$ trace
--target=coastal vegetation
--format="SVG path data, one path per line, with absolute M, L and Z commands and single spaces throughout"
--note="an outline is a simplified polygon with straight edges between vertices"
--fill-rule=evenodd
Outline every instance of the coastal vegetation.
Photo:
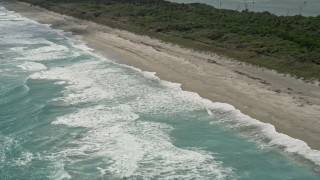
M 186 47 L 201 51 L 212 52 L 254 65 L 274 70 L 286 74 L 290 74 L 306 80 L 320 79 L 320 16 L 314 17 L 292 16 L 277 16 L 267 12 L 257 13 L 246 10 L 241 12 L 230 10 L 218 9 L 208 5 L 198 3 L 188 4 L 182 4 L 174 3 L 162 0 L 20 0 L 43 7 L 56 12 L 95 22 L 109 26 L 160 39 L 160 40 L 177 44 Z

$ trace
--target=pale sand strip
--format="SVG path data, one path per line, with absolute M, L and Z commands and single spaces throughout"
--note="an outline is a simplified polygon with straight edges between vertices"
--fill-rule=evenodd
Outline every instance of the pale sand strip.
M 222 102 L 231 104 L 244 113 L 263 122 L 269 123 L 275 126 L 278 132 L 284 133 L 307 142 L 309 146 L 315 149 L 320 149 L 320 88 L 318 85 L 308 84 L 296 79 L 284 76 L 268 70 L 264 70 L 244 65 L 238 62 L 212 54 L 199 53 L 173 45 L 167 44 L 151 38 L 137 35 L 128 32 L 113 29 L 90 22 L 62 15 L 37 7 L 24 3 L 13 1 L 9 2 L 2 2 L 0 5 L 41 23 L 52 24 L 52 27 L 75 33 L 83 36 L 89 47 L 93 48 L 97 54 L 98 53 L 112 60 L 139 68 L 145 71 L 149 71 L 156 72 L 161 79 L 173 82 L 181 83 L 184 90 L 196 92 L 203 97 L 218 102 Z

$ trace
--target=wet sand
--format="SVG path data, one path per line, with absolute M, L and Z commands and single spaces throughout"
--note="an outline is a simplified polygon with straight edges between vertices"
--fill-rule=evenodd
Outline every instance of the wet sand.
M 196 52 L 192 50 L 183 48 L 144 36 L 137 35 L 132 33 L 111 28 L 91 22 L 86 21 L 55 13 L 36 6 L 30 6 L 29 4 L 15 1 L 8 2 L 0 2 L 0 5 L 5 7 L 10 10 L 15 11 L 29 18 L 45 24 L 52 24 L 53 28 L 61 29 L 82 36 L 87 45 L 97 53 L 113 61 L 133 66 L 144 71 L 156 72 L 156 75 L 162 79 L 181 84 L 182 89 L 198 93 L 201 97 L 209 99 L 215 102 L 221 102 L 233 105 L 243 113 L 248 115 L 260 121 L 274 125 L 277 131 L 307 142 L 309 146 L 315 149 L 320 149 L 320 86 L 317 84 L 306 83 L 300 80 L 271 71 L 247 65 L 243 63 L 213 54 Z

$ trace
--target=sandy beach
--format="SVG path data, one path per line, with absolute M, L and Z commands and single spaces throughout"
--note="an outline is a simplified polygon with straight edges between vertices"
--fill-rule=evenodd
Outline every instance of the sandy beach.
M 15 11 L 29 18 L 45 24 L 51 24 L 53 28 L 60 29 L 82 36 L 87 45 L 97 53 L 111 60 L 138 68 L 144 71 L 156 72 L 156 75 L 161 79 L 181 84 L 182 89 L 188 91 L 197 92 L 201 97 L 209 99 L 215 102 L 221 102 L 230 104 L 245 114 L 260 121 L 274 125 L 277 131 L 307 142 L 310 147 L 314 149 L 320 149 L 320 86 L 317 84 L 306 83 L 300 80 L 271 71 L 246 65 L 243 63 L 213 54 L 197 52 L 174 45 L 161 42 L 158 40 L 124 31 L 114 29 L 94 23 L 55 13 L 36 6 L 30 6 L 30 4 L 14 1 L 8 2 L 0 2 L 0 5 L 10 10 Z

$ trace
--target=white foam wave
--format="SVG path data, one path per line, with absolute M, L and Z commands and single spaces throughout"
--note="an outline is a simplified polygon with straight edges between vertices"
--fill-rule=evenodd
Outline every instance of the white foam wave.
M 110 108 L 103 106 L 99 106 L 92 108 L 82 109 L 78 112 L 58 118 L 53 124 L 58 125 L 64 124 L 73 127 L 84 127 L 92 129 L 80 139 L 74 142 L 78 147 L 66 149 L 59 153 L 66 157 L 92 156 L 108 158 L 109 165 L 105 167 L 99 167 L 101 173 L 109 172 L 120 178 L 131 177 L 151 178 L 162 177 L 173 179 L 209 178 L 222 179 L 232 175 L 232 168 L 223 168 L 221 162 L 215 161 L 212 154 L 204 151 L 190 150 L 178 148 L 173 145 L 168 134 L 172 129 L 170 126 L 161 123 L 137 121 L 139 116 L 132 112 L 131 106 L 122 105 Z M 68 161 L 78 161 L 73 159 Z
M 135 67 L 123 64 L 116 64 L 118 65 L 125 68 L 130 69 L 143 75 L 144 77 L 153 81 L 155 81 L 161 85 L 163 85 L 165 87 L 178 90 L 182 90 L 181 88 L 181 84 L 177 83 L 173 83 L 169 81 L 161 80 L 157 75 L 156 77 L 156 72 L 142 71 L 141 69 L 135 68 Z
M 76 127 L 86 127 L 97 128 L 102 126 L 107 123 L 109 123 L 107 124 L 113 123 L 117 124 L 123 121 L 127 122 L 132 121 L 133 121 L 139 118 L 140 117 L 136 114 L 131 112 L 129 106 L 122 105 L 122 106 L 107 108 L 103 106 L 97 106 L 93 108 L 80 110 L 78 113 L 64 116 L 59 118 L 51 124 L 65 124 L 69 126 Z M 90 117 L 89 119 L 87 118 Z
M 258 139 L 259 143 L 261 139 L 268 138 L 270 141 L 266 144 L 273 147 L 274 145 L 283 147 L 286 152 L 293 154 L 297 154 L 309 160 L 315 164 L 315 165 L 320 166 L 320 151 L 312 149 L 303 141 L 298 139 L 293 138 L 285 134 L 277 132 L 274 126 L 268 123 L 264 123 L 248 116 L 242 113 L 231 105 L 225 103 L 213 102 L 207 99 L 202 98 L 196 93 L 189 92 L 185 91 L 182 91 L 179 96 L 186 99 L 196 102 L 201 103 L 207 110 L 209 115 L 217 115 L 212 112 L 220 109 L 226 115 L 225 111 L 226 112 L 232 113 L 232 117 L 228 116 L 225 116 L 228 120 L 237 123 L 232 126 L 235 128 L 241 128 L 253 126 L 258 128 L 260 130 L 249 133 L 255 133 L 257 137 L 261 137 Z M 225 121 L 227 120 L 221 117 L 220 121 Z M 172 88 L 172 84 L 167 87 Z M 179 83 L 176 87 L 180 85 Z
M 0 43 L 3 44 L 11 44 L 28 45 L 37 44 L 38 42 L 42 43 L 40 42 L 44 39 L 39 38 L 31 40 L 29 39 L 31 38 L 30 35 L 24 34 L 14 33 L 10 34 L 6 33 L 4 37 L 3 35 L 0 39 Z M 14 51 L 16 51 L 14 50 L 20 51 L 20 50 L 25 47 L 19 47 L 15 48 L 10 49 Z
M 71 52 L 67 47 L 53 43 L 49 41 L 46 41 L 47 45 L 48 46 L 44 46 L 34 49 L 28 49 L 30 50 L 22 49 L 16 49 L 16 51 L 20 51 L 21 56 L 16 58 L 16 59 L 21 60 L 26 60 L 37 61 L 48 60 L 59 59 L 69 57 L 75 57 L 80 55 L 80 53 L 75 52 Z
M 24 70 L 29 71 L 36 71 L 45 70 L 48 68 L 42 64 L 33 62 L 25 62 L 22 64 L 17 66 Z
M 65 58 L 81 56 L 80 55 L 79 51 L 75 51 L 63 45 L 54 43 L 54 41 L 59 41 L 62 37 L 65 39 L 69 39 L 62 36 L 57 36 L 54 40 L 50 40 L 39 38 L 39 34 L 49 35 L 50 37 L 53 33 L 60 34 L 59 31 L 55 30 L 46 24 L 40 24 L 37 22 L 23 17 L 16 13 L 5 10 L 6 14 L 11 14 L 4 17 L 7 19 L 1 19 L 0 15 L 0 20 L 4 21 L 5 20 L 9 22 L 1 22 L 1 32 L 3 36 L 0 37 L 0 43 L 9 47 L 19 45 L 22 47 L 17 47 L 10 49 L 21 55 L 14 59 L 21 60 L 39 61 L 46 60 L 58 59 Z M 73 47 L 79 50 L 81 47 L 84 51 L 85 49 L 80 43 L 76 43 Z M 29 32 L 33 27 L 38 32 Z M 42 45 L 36 48 L 31 45 Z M 22 22 L 13 22 L 18 20 Z M 71 43 L 71 47 L 73 46 Z
M 165 86 L 170 89 L 176 90 L 173 95 L 176 96 L 180 99 L 184 99 L 190 102 L 197 104 L 197 106 L 202 107 L 206 109 L 209 115 L 216 116 L 212 111 L 220 110 L 224 112 L 229 112 L 234 116 L 231 118 L 229 118 L 229 121 L 236 122 L 233 127 L 241 128 L 246 127 L 254 126 L 261 130 L 255 132 L 258 137 L 265 138 L 269 138 L 268 145 L 274 145 L 283 147 L 285 151 L 293 154 L 297 154 L 309 160 L 315 164 L 315 165 L 320 166 L 320 151 L 312 149 L 303 141 L 298 139 L 293 138 L 285 134 L 277 132 L 274 126 L 270 124 L 261 122 L 246 115 L 242 113 L 231 105 L 225 103 L 213 102 L 207 99 L 202 98 L 196 93 L 184 91 L 180 88 L 181 84 L 168 82 L 168 81 L 161 80 L 155 76 L 155 73 L 145 72 L 139 69 L 125 65 L 121 66 L 127 67 L 143 74 L 147 78 L 153 80 L 157 80 L 161 85 Z M 222 119 L 219 121 L 224 121 L 227 119 Z
M 23 149 L 20 145 L 18 141 L 13 138 L 9 136 L 3 136 L 0 132 L 0 170 L 4 165 L 13 167 L 18 166 L 25 166 L 29 164 L 34 158 L 33 154 L 31 152 L 24 150 Z M 19 152 L 19 157 L 15 158 L 8 156 L 8 154 L 12 153 L 13 150 L 15 150 L 17 155 Z
M 11 149 L 11 148 L 15 143 L 14 139 L 10 137 L 2 135 L 0 131 L 0 146 L 1 144 L 0 149 L 0 169 L 6 164 L 7 156 L 6 158 L 7 151 Z
M 13 161 L 14 164 L 18 166 L 25 166 L 29 164 L 33 159 L 34 158 L 32 153 L 25 151 L 23 152 L 22 152 L 21 156 L 18 158 L 14 160 Z
M 212 111 L 218 112 L 217 111 L 228 112 L 232 115 L 227 117 L 219 119 L 223 122 L 233 122 L 237 123 L 230 126 L 237 129 L 249 127 L 254 127 L 258 128 L 258 131 L 250 132 L 255 134 L 258 139 L 268 138 L 269 140 L 266 145 L 274 145 L 279 146 L 284 148 L 285 152 L 297 154 L 309 160 L 315 164 L 315 165 L 320 166 L 320 151 L 311 149 L 304 141 L 297 139 L 291 137 L 285 134 L 277 132 L 274 126 L 270 124 L 261 122 L 246 115 L 242 114 L 239 110 L 235 109 L 232 105 L 223 103 L 211 103 L 210 107 Z
M 57 180 L 63 180 L 70 179 L 73 177 L 65 170 L 65 166 L 64 168 L 65 164 L 63 162 L 59 162 L 59 161 L 55 163 L 55 173 L 49 178 Z
M 57 68 L 53 68 L 47 71 L 43 71 L 35 73 L 30 76 L 31 79 L 41 79 L 56 80 L 60 82 L 63 81 L 70 85 L 66 87 L 65 93 L 64 91 L 65 96 L 63 98 L 55 99 L 64 102 L 67 104 L 74 104 L 99 101 L 106 99 L 112 99 L 114 95 L 113 91 L 104 88 L 103 86 L 99 85 L 99 81 L 91 74 L 94 69 L 99 67 L 99 62 L 87 62 L 85 63 L 79 63 L 68 67 L 62 68 L 61 67 Z
M 97 57 L 97 55 L 93 53 L 92 54 L 93 50 L 93 49 L 88 47 L 84 41 L 83 40 L 82 36 L 77 35 L 73 35 L 71 32 L 71 37 L 67 38 L 68 41 L 74 48 L 85 52 Z M 66 34 L 68 34 L 68 32 L 65 32 L 63 30 L 60 34 L 65 37 Z
M 62 85 L 68 83 L 65 81 L 59 81 L 55 82 L 55 84 Z
M 60 156 L 71 159 L 78 156 L 93 156 L 109 157 L 110 166 L 102 167 L 103 172 L 107 171 L 120 177 L 128 177 L 133 176 L 140 177 L 156 177 L 165 174 L 173 178 L 200 178 L 206 176 L 211 177 L 222 178 L 231 175 L 231 168 L 223 168 L 220 162 L 216 162 L 211 154 L 207 152 L 182 149 L 176 147 L 172 144 L 167 131 L 171 128 L 164 124 L 147 122 L 139 122 L 135 121 L 140 117 L 129 107 L 135 107 L 129 104 L 113 107 L 97 106 L 93 108 L 83 109 L 74 114 L 70 114 L 59 118 L 51 124 L 56 125 L 63 124 L 72 127 L 84 127 L 92 129 L 82 138 L 74 142 L 78 146 L 73 149 L 67 149 L 60 152 Z M 148 111 L 152 110 L 159 111 L 159 106 L 154 104 L 157 102 L 169 111 L 175 111 L 174 104 L 169 106 L 164 102 L 172 102 L 172 90 L 164 90 L 154 89 L 142 84 L 135 86 L 139 83 L 123 70 L 111 63 L 109 68 L 99 68 L 101 62 L 85 62 L 66 67 L 55 68 L 45 71 L 37 72 L 29 77 L 33 79 L 45 79 L 62 81 L 66 81 L 68 85 L 66 88 L 65 96 L 61 99 L 69 104 L 92 101 L 98 99 L 104 99 L 103 95 L 107 92 L 114 92 L 112 96 L 122 97 L 138 95 L 143 95 L 146 97 L 132 101 L 133 104 L 140 102 L 135 111 L 143 110 Z M 147 106 L 153 104 L 153 109 Z M 184 172 L 193 172 L 194 174 L 186 173 Z M 150 73 L 150 78 L 154 75 Z M 153 80 L 160 80 L 156 78 Z M 196 107 L 189 107 L 193 109 Z M 147 167 L 148 169 L 142 170 Z M 187 109 L 183 107 L 181 109 Z

